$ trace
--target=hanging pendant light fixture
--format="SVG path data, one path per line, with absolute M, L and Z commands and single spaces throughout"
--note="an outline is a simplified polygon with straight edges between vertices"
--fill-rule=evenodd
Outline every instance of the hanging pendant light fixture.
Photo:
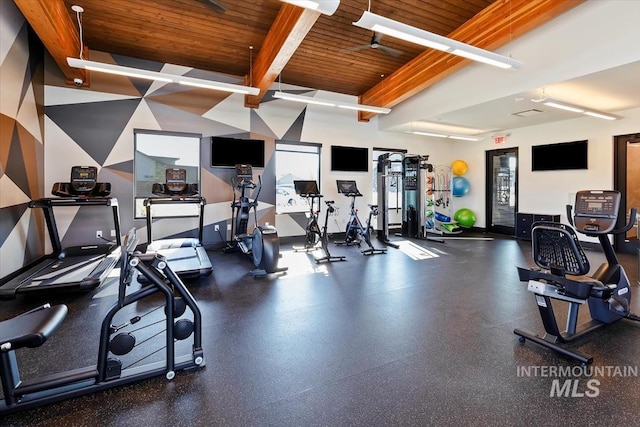
M 80 45 L 80 49 L 79 58 L 75 58 L 67 57 L 67 62 L 70 67 L 105 73 L 168 83 L 175 83 L 183 85 L 213 90 L 252 95 L 258 95 L 260 91 L 259 88 L 191 77 L 147 70 L 139 68 L 130 67 L 87 60 L 83 58 L 83 32 L 81 15 L 84 10 L 81 6 L 74 5 L 70 8 L 76 13 L 79 27 Z
M 427 47 L 467 58 L 476 61 L 502 68 L 510 68 L 517 69 L 522 67 L 524 63 L 506 56 L 501 55 L 427 31 L 366 11 L 365 11 L 359 20 L 353 23 L 353 25 Z

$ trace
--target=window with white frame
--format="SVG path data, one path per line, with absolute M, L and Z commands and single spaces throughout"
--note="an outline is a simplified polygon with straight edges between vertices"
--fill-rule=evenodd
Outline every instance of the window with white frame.
M 309 208 L 307 200 L 296 194 L 294 186 L 294 180 L 316 180 L 320 189 L 320 150 L 321 146 L 318 144 L 282 141 L 276 141 L 276 148 L 275 156 L 276 165 L 275 169 L 276 181 L 276 213 L 306 212 Z
M 181 168 L 186 170 L 188 183 L 200 183 L 200 134 L 170 132 L 147 130 L 134 130 L 134 178 L 135 182 L 134 193 L 134 217 L 137 219 L 146 217 L 144 202 L 145 198 L 154 197 L 152 190 L 153 183 L 165 183 L 165 172 L 167 168 Z M 174 217 L 195 216 L 199 215 L 199 206 L 195 204 L 153 205 L 153 217 Z

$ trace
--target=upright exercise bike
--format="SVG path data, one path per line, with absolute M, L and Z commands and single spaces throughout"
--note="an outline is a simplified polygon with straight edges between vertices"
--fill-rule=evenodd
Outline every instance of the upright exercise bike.
M 254 277 L 287 271 L 288 267 L 278 267 L 279 253 L 279 241 L 276 228 L 269 225 L 258 225 L 257 211 L 258 199 L 261 188 L 261 180 L 259 176 L 259 186 L 252 182 L 253 174 L 251 165 L 245 164 L 236 164 L 235 169 L 236 188 L 241 193 L 237 200 L 235 190 L 232 205 L 232 239 L 225 248 L 223 252 L 233 252 L 239 250 L 243 253 L 252 257 L 255 268 L 249 272 Z M 254 213 L 255 227 L 252 234 L 247 233 L 251 209 Z M 257 188 L 257 193 L 253 201 L 250 201 L 248 192 Z
M 630 313 L 631 290 L 628 278 L 623 268 L 619 263 L 608 235 L 625 233 L 633 227 L 636 216 L 636 208 L 631 209 L 630 222 L 619 229 L 615 229 L 618 218 L 621 196 L 618 191 L 579 191 L 576 195 L 575 207 L 573 217 L 571 206 L 567 206 L 567 218 L 577 231 L 588 236 L 597 237 L 606 257 L 606 263 L 602 264 L 591 277 L 585 276 L 590 270 L 590 265 L 574 230 L 567 225 L 553 222 L 535 222 L 532 231 L 532 246 L 535 263 L 544 270 L 518 268 L 520 280 L 528 282 L 528 290 L 534 294 L 545 330 L 544 335 L 537 335 L 518 329 L 513 330 L 521 342 L 529 340 L 578 361 L 584 366 L 592 363 L 593 357 L 579 351 L 566 348 L 563 344 L 569 343 L 603 326 L 624 318 L 640 321 L 639 317 Z M 567 325 L 565 331 L 560 331 L 552 306 L 552 299 L 569 303 Z M 580 306 L 587 302 L 592 319 L 578 326 L 578 313 Z
M 97 366 L 49 375 L 41 379 L 21 380 L 15 350 L 39 347 L 51 336 L 64 320 L 68 310 L 66 304 L 51 306 L 47 304 L 9 319 L 0 322 L 0 375 L 4 399 L 0 403 L 0 416 L 15 412 L 162 375 L 171 381 L 175 376 L 176 371 L 197 369 L 205 365 L 201 339 L 201 313 L 194 299 L 163 257 L 154 253 L 141 254 L 136 251 L 135 228 L 123 240 L 122 266 L 117 299 L 103 319 L 100 333 Z M 129 354 L 137 344 L 134 332 L 144 328 L 137 325 L 131 331 L 126 331 L 128 327 L 139 322 L 148 313 L 135 316 L 123 323 L 113 324 L 114 316 L 126 308 L 135 309 L 138 301 L 159 295 L 163 296 L 158 308 L 164 308 L 164 319 L 146 326 L 165 323 L 158 335 L 164 333 L 164 360 L 141 365 L 137 364 L 155 352 L 151 352 L 143 357 L 128 355 L 135 360 L 125 366 L 119 357 Z M 175 348 L 177 340 L 184 340 L 190 337 L 193 341 L 190 353 L 177 357 Z M 130 290 L 135 273 L 146 276 L 146 284 L 135 291 Z M 191 319 L 186 317 L 179 319 L 188 307 Z M 130 312 L 122 311 L 123 315 Z
M 351 198 L 350 209 L 350 217 L 346 226 L 345 239 L 343 242 L 335 242 L 339 245 L 354 245 L 360 247 L 362 241 L 364 240 L 368 247 L 367 249 L 360 251 L 365 255 L 386 254 L 386 248 L 375 248 L 371 241 L 371 218 L 378 214 L 378 205 L 368 205 L 370 209 L 365 228 L 362 224 L 357 215 L 357 209 L 355 209 L 355 201 L 356 197 L 363 197 L 357 188 L 356 182 L 351 180 L 337 180 L 338 193 L 344 194 L 346 196 Z
M 324 201 L 327 207 L 324 226 L 321 231 L 317 220 L 319 211 L 314 209 L 314 205 L 315 199 L 318 199 L 318 206 L 323 196 L 319 192 L 318 186 L 316 181 L 304 180 L 295 180 L 294 185 L 296 193 L 310 201 L 310 208 L 308 221 L 305 230 L 305 247 L 294 247 L 294 251 L 309 251 L 318 249 L 317 243 L 320 242 L 320 247 L 326 255 L 320 258 L 314 258 L 318 264 L 324 261 L 332 262 L 335 261 L 345 261 L 346 256 L 332 256 L 328 247 L 328 239 L 327 226 L 329 214 L 334 212 L 335 208 L 333 207 L 334 201 Z

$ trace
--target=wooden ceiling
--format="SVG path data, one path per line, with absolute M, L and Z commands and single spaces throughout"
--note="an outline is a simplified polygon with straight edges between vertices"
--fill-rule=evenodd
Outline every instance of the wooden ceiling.
M 369 6 L 369 0 L 342 0 L 334 15 L 304 14 L 308 11 L 274 0 L 213 0 L 227 9 L 223 13 L 208 0 L 14 0 L 63 70 L 65 56 L 77 56 L 79 39 L 68 41 L 77 29 L 76 16 L 70 7 L 75 4 L 83 7 L 84 44 L 91 50 L 95 50 L 165 63 L 170 63 L 237 76 L 248 76 L 247 81 L 255 86 L 261 81 L 267 88 L 279 75 L 282 83 L 359 96 L 362 103 L 390 107 L 437 82 L 468 64 L 468 60 L 425 48 L 387 36 L 380 39 L 381 45 L 403 52 L 396 57 L 370 47 L 355 51 L 349 49 L 370 44 L 372 35 L 370 31 L 352 25 Z M 494 49 L 579 4 L 582 0 L 371 0 L 371 12 L 487 49 Z M 248 105 L 256 106 L 265 91 Z M 261 59 L 264 63 L 260 72 L 254 67 Z M 373 114 L 361 114 L 360 119 L 369 119 Z M 65 76 L 73 78 L 68 69 Z M 273 55 L 263 58 L 271 50 Z

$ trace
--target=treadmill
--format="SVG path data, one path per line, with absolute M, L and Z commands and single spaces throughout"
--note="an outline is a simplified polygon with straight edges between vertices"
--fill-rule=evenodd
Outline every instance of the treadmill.
M 144 200 L 146 212 L 147 238 L 148 244 L 146 252 L 156 252 L 166 257 L 168 263 L 171 268 L 180 278 L 185 279 L 207 276 L 212 273 L 212 265 L 208 255 L 201 243 L 203 238 L 203 227 L 205 199 L 198 194 L 198 183 L 186 183 L 186 170 L 179 168 L 168 168 L 165 172 L 165 183 L 153 183 L 152 192 L 156 197 L 151 197 Z M 152 206 L 157 205 L 179 205 L 181 204 L 194 204 L 199 205 L 199 225 L 197 238 L 180 238 L 166 239 L 153 241 L 152 234 Z
M 121 255 L 121 241 L 118 206 L 117 199 L 109 197 L 111 187 L 110 183 L 97 183 L 97 167 L 75 166 L 71 170 L 71 182 L 55 183 L 51 194 L 56 197 L 34 200 L 29 203 L 28 207 L 42 209 L 52 248 L 52 252 L 23 267 L 0 280 L 0 299 L 6 300 L 15 298 L 20 294 L 28 295 L 47 292 L 74 291 L 89 291 L 100 286 L 118 262 Z M 92 244 L 62 248 L 54 214 L 54 208 L 69 207 L 108 207 L 112 209 L 115 237 L 115 241 L 104 244 Z

